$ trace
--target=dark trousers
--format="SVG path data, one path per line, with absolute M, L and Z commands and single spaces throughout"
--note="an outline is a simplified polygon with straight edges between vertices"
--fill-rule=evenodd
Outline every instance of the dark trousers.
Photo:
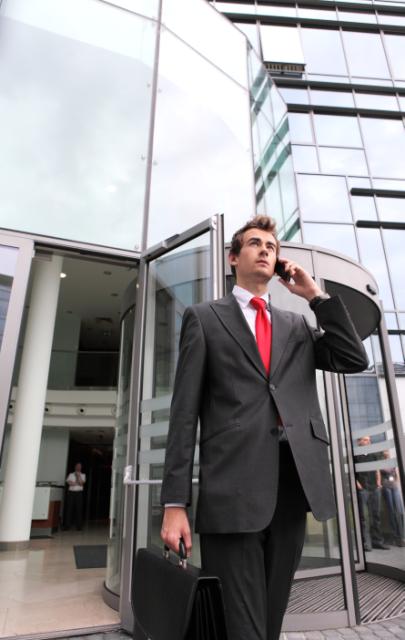
M 382 489 L 389 516 L 391 529 L 396 541 L 401 541 L 405 538 L 404 529 L 404 509 L 401 494 L 398 486 L 394 485 L 384 484 Z
M 363 543 L 369 548 L 373 545 L 379 545 L 384 543 L 383 536 L 381 530 L 381 489 L 379 488 L 368 490 L 364 489 L 358 491 L 359 503 L 359 513 L 363 539 Z
M 286 609 L 294 575 L 300 559 L 304 542 L 307 510 L 308 506 L 288 443 L 280 443 L 280 469 L 277 506 L 272 520 L 264 530 L 251 533 L 219 534 L 200 534 L 202 567 L 209 572 L 220 577 L 223 587 L 229 638 L 233 640 L 279 640 L 283 618 Z
M 78 529 L 82 529 L 83 517 L 83 491 L 69 491 L 68 489 L 67 494 L 66 519 L 65 525 L 67 529 L 74 525 Z

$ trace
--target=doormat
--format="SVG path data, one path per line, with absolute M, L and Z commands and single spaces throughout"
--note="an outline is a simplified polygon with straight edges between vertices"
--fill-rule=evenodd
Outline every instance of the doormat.
M 107 564 L 107 545 L 74 545 L 73 547 L 76 565 L 76 569 L 99 568 L 104 568 Z

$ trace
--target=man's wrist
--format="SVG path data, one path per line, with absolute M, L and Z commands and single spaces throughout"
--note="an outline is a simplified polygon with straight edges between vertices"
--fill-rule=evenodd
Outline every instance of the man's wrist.
M 310 308 L 313 310 L 320 304 L 326 300 L 330 299 L 330 295 L 322 291 L 316 295 L 312 297 L 308 300 Z

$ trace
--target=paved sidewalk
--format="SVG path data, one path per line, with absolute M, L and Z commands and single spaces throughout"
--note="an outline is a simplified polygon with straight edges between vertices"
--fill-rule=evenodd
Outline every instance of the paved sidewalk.
M 405 640 L 405 615 L 386 621 L 365 625 L 357 626 L 353 628 L 345 628 L 332 630 L 282 633 L 280 640 Z M 69 637 L 59 640 L 129 640 L 130 636 L 122 631 L 115 631 L 83 636 Z

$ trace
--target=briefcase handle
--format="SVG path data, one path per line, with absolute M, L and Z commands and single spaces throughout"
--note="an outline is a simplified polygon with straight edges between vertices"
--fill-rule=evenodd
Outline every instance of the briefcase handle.
M 179 566 L 183 569 L 187 569 L 187 553 L 185 543 L 183 538 L 181 537 L 179 540 L 179 554 L 178 552 L 179 560 Z M 170 548 L 166 545 L 164 545 L 164 550 L 163 554 L 166 559 L 169 560 L 170 554 Z

